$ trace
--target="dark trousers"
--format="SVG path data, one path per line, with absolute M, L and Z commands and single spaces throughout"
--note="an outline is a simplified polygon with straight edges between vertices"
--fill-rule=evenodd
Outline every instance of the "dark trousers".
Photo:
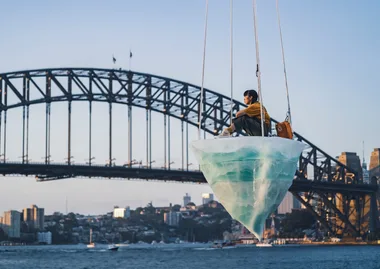
M 243 130 L 250 136 L 260 136 L 262 135 L 261 126 L 261 121 L 255 117 L 250 117 L 246 115 L 244 115 L 233 119 L 233 121 L 232 121 L 234 125 L 237 132 L 239 132 Z M 268 126 L 267 126 L 264 121 L 264 136 L 268 136 Z

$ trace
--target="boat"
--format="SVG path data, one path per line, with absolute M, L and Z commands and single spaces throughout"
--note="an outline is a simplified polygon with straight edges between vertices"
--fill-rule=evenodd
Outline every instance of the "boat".
M 218 249 L 230 247 L 234 247 L 237 245 L 233 242 L 229 241 L 215 241 L 211 246 L 211 248 L 216 248 Z
M 119 246 L 114 245 L 116 244 L 110 244 L 112 245 L 108 245 L 108 250 L 113 251 L 117 251 L 119 248 Z
M 270 243 L 262 242 L 261 243 L 257 243 L 256 246 L 257 247 L 272 247 L 274 246 Z
M 92 229 L 90 229 L 90 242 L 91 243 L 87 244 L 87 248 L 95 248 L 95 244 L 96 243 L 92 242 Z

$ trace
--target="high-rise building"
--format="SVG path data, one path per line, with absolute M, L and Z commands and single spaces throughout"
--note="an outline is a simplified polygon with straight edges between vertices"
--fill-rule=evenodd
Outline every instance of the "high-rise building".
M 369 166 L 369 175 L 370 179 L 375 176 L 380 177 L 380 148 L 375 148 L 371 154 Z
M 380 167 L 380 148 L 375 148 L 371 154 L 369 168 L 369 170 L 371 170 L 378 167 L 379 165 Z
M 214 200 L 214 195 L 211 193 L 202 193 L 202 203 L 203 205 L 209 203 L 209 202 Z
M 4 212 L 3 223 L 3 229 L 6 234 L 11 238 L 20 238 L 20 228 L 21 216 L 20 212 L 13 210 L 9 210 L 11 211 Z
M 130 207 L 128 206 L 125 208 L 120 208 L 116 207 L 114 208 L 113 217 L 116 218 L 129 218 L 130 216 Z
M 358 171 L 358 177 L 361 178 L 363 177 L 362 170 L 362 168 L 359 156 L 355 153 L 351 152 L 342 152 L 342 153 L 337 160 L 356 171 Z
M 363 161 L 362 169 L 363 175 L 363 183 L 367 184 L 371 183 L 369 181 L 369 171 L 367 169 L 367 164 Z
M 295 200 L 293 195 L 292 193 L 288 191 L 285 196 L 284 198 L 278 207 L 277 212 L 278 214 L 282 214 L 291 213 L 293 208 L 299 208 L 299 203 L 295 203 L 294 200 Z
M 24 208 L 22 212 L 23 221 L 25 222 L 32 221 L 33 221 L 33 213 L 31 208 Z
M 170 211 L 172 212 L 165 212 L 164 215 L 164 222 L 169 225 L 172 226 L 178 226 L 181 218 L 181 214 L 180 212 L 176 212 Z
M 31 207 L 32 213 L 32 219 L 34 223 L 34 228 L 40 230 L 38 231 L 43 231 L 44 229 L 44 208 L 39 208 L 35 205 L 32 205 L 32 209 Z
M 27 225 L 29 233 L 30 232 L 34 229 L 34 223 L 33 214 L 33 210 L 30 208 L 24 208 L 22 211 L 22 219 Z
M 365 162 L 364 151 L 364 140 L 363 143 L 363 157 L 362 155 L 363 160 L 362 165 L 363 179 L 363 183 L 368 184 L 369 182 L 369 172 L 367 167 L 367 163 Z
M 189 203 L 191 202 L 191 196 L 187 195 L 189 194 L 187 192 L 186 194 L 183 198 L 183 201 L 184 205 L 182 206 L 185 206 Z
M 364 140 L 363 142 L 363 147 L 362 164 L 363 179 L 363 183 L 367 184 L 371 183 L 369 181 L 369 172 L 367 168 L 367 163 L 365 162 L 364 145 Z
M 39 231 L 43 231 L 44 229 L 44 208 L 39 208 L 35 205 L 32 205 L 31 208 L 24 208 L 22 211 L 22 220 L 28 225 L 29 231 L 30 231 L 34 229 L 38 229 Z

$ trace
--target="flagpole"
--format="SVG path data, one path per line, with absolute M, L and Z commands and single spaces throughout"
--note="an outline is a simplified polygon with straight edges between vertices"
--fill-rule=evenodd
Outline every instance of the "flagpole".
M 131 70 L 131 65 L 132 53 L 130 49 L 129 60 L 129 70 Z
M 116 63 L 116 58 L 114 57 L 114 53 L 112 56 L 113 60 L 112 58 L 113 62 L 114 66 Z M 114 67 L 114 69 L 115 69 L 115 68 Z

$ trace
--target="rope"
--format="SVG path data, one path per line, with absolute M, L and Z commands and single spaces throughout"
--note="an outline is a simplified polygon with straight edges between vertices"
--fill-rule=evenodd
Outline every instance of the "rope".
M 230 66 L 230 80 L 231 86 L 230 84 L 231 90 L 231 110 L 230 121 L 230 125 L 232 125 L 233 115 L 233 105 L 234 107 L 233 100 L 233 0 L 230 0 Z
M 256 2 L 257 1 L 253 0 L 253 5 L 254 25 L 255 38 L 256 48 L 256 54 L 257 66 L 256 75 L 258 79 L 258 92 L 260 103 L 261 124 L 262 136 L 264 136 L 264 128 L 263 109 L 263 101 L 261 89 L 261 83 L 260 70 L 259 65 L 260 67 L 259 50 L 258 37 L 257 33 L 257 29 L 256 24 L 257 24 L 256 19 Z
M 276 0 L 276 7 L 277 11 L 278 23 L 279 28 L 281 45 L 282 53 L 282 58 L 284 69 L 284 73 L 286 90 L 288 106 L 288 114 L 290 125 L 292 125 L 291 114 L 290 106 L 290 102 L 288 88 L 287 76 L 286 69 L 284 52 L 282 35 L 280 17 L 279 8 L 278 4 L 278 0 Z
M 203 96 L 204 84 L 205 60 L 206 48 L 207 30 L 208 12 L 208 0 L 206 0 L 206 11 L 205 20 L 204 39 L 204 48 L 203 53 L 202 72 L 202 82 L 200 96 L 200 102 L 199 117 L 199 121 L 198 138 L 200 141 L 201 137 L 201 130 L 203 109 Z

